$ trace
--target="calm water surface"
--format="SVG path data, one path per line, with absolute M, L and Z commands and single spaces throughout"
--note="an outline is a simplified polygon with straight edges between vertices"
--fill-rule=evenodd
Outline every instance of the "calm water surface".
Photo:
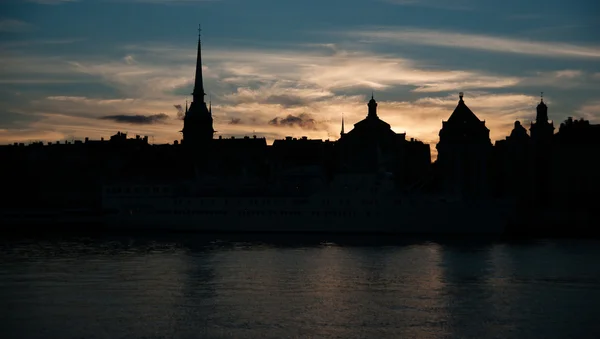
M 2 338 L 600 338 L 600 242 L 579 240 L 514 243 L 477 240 L 449 240 L 433 242 L 411 240 L 317 237 L 233 239 L 226 236 L 173 235 L 163 236 L 146 237 L 5 239 L 0 244 L 0 333 Z

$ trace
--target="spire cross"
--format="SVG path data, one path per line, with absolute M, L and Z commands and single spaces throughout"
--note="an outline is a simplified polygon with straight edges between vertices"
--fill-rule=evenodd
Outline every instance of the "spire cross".
M 201 24 L 199 24 L 198 30 L 199 36 L 199 40 L 201 36 Z
M 543 101 L 543 93 L 545 92 L 541 92 L 541 101 Z

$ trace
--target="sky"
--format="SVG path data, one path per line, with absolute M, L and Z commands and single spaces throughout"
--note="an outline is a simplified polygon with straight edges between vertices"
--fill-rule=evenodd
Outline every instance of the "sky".
M 373 91 L 379 106 L 379 115 L 395 131 L 431 144 L 434 152 L 439 130 L 458 102 L 458 92 L 465 92 L 465 102 L 489 128 L 492 142 L 508 135 L 517 119 L 528 125 L 534 118 L 541 91 L 557 126 L 569 116 L 600 122 L 600 2 L 593 0 L 504 0 L 313 0 L 293 1 L 271 0 L 3 0 L 0 4 L 0 143 L 107 138 L 118 131 L 149 136 L 151 143 L 170 143 L 181 138 L 180 109 L 192 95 L 199 23 L 202 27 L 204 86 L 212 105 L 215 130 L 224 137 L 250 135 L 265 136 L 268 141 L 289 136 L 337 140 L 343 113 L 347 130 L 367 115 L 367 103 Z

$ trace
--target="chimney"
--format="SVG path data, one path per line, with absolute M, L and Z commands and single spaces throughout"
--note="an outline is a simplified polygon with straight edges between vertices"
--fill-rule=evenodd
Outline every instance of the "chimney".
M 89 139 L 87 136 L 85 139 L 85 143 L 86 143 L 90 140 Z
M 178 140 L 175 140 L 174 143 L 174 145 L 178 145 L 179 144 Z
M 104 139 L 105 138 L 101 137 L 101 141 L 104 141 Z
M 256 139 L 257 138 L 256 135 L 253 135 L 253 139 Z

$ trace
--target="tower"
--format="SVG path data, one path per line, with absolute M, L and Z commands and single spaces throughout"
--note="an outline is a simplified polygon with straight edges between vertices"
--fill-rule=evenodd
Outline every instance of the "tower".
M 194 87 L 192 94 L 193 98 L 189 108 L 186 111 L 184 119 L 184 126 L 182 131 L 183 135 L 183 143 L 188 146 L 195 147 L 205 145 L 212 139 L 215 132 L 213 128 L 213 121 L 211 112 L 208 108 L 204 99 L 206 95 L 203 84 L 202 67 L 201 42 L 200 35 L 200 27 L 199 34 L 197 52 L 197 56 Z
M 368 103 L 368 114 L 367 118 L 377 118 L 377 102 L 375 101 L 373 93 L 372 92 L 372 96 L 369 102 Z
M 341 128 L 341 132 L 340 137 L 343 137 L 345 133 L 344 124 L 344 117 L 342 112 Z
M 543 102 L 543 92 L 541 92 L 541 99 L 540 103 L 536 106 L 536 121 L 531 123 L 530 129 L 531 135 L 532 140 L 536 143 L 544 143 L 549 142 L 552 137 L 554 133 L 554 127 L 553 122 L 548 120 L 548 109 L 547 105 Z
M 463 93 L 459 92 L 459 103 L 447 121 L 442 121 L 442 128 L 439 133 L 440 140 L 436 146 L 438 153 L 438 169 L 446 192 L 464 198 L 482 196 L 489 193 L 489 179 L 488 164 L 492 146 L 489 135 L 489 130 L 485 125 L 485 121 L 480 120 L 469 108 L 463 100 Z
M 533 165 L 532 169 L 533 181 L 533 190 L 535 202 L 540 206 L 547 206 L 550 193 L 552 153 L 552 140 L 554 133 L 554 127 L 553 122 L 548 120 L 548 108 L 543 99 L 543 91 L 540 102 L 536 108 L 536 121 L 531 123 L 530 130 L 531 134 L 533 157 Z

